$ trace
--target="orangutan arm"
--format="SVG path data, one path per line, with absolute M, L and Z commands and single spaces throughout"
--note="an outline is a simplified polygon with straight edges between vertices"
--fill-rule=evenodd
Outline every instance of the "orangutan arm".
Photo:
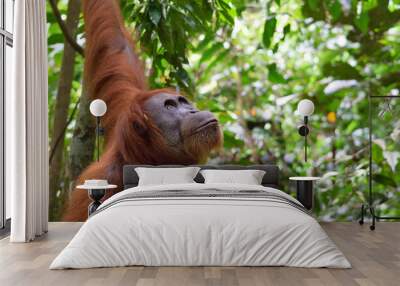
M 122 182 L 121 171 L 119 167 L 117 171 L 111 167 L 114 165 L 112 164 L 113 160 L 107 156 L 103 156 L 99 162 L 95 162 L 88 166 L 79 177 L 75 183 L 77 185 L 85 184 L 85 180 L 96 179 L 103 179 L 108 180 L 108 183 L 112 184 L 116 184 L 118 188 L 107 191 L 104 200 L 113 194 L 122 190 Z M 87 190 L 79 189 L 75 189 L 71 194 L 63 214 L 63 221 L 84 221 L 87 219 L 88 211 L 88 207 L 91 201 L 89 198 Z
M 84 0 L 83 9 L 84 14 L 86 38 L 85 57 L 85 79 L 88 87 L 89 94 L 91 98 L 100 98 L 106 101 L 107 105 L 110 107 L 120 100 L 121 96 L 128 95 L 136 90 L 142 90 L 147 89 L 145 78 L 141 63 L 134 51 L 134 43 L 130 35 L 124 26 L 118 1 L 114 0 Z

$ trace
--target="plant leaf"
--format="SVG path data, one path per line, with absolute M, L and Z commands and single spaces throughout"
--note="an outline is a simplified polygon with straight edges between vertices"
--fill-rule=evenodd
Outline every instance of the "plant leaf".
M 341 61 L 339 62 L 333 62 L 335 63 L 330 62 L 323 65 L 322 70 L 325 76 L 332 76 L 336 78 L 337 79 L 343 80 L 347 80 L 351 79 L 360 80 L 362 79 L 362 75 L 360 73 L 357 69 L 346 62 Z
M 398 162 L 398 160 L 400 157 L 400 153 L 395 151 L 384 151 L 383 154 L 384 157 L 387 162 L 391 168 L 394 173 Z
M 354 19 L 355 25 L 361 32 L 366 33 L 368 32 L 369 18 L 368 14 L 366 12 L 362 12 L 355 20 Z
M 289 33 L 291 29 L 291 25 L 290 24 L 286 24 L 288 25 L 285 25 L 284 30 L 283 28 L 284 37 Z
M 64 43 L 64 41 L 65 39 L 63 34 L 59 33 L 55 34 L 53 34 L 48 37 L 48 44 L 49 46 L 55 44 Z
M 330 6 L 329 4 L 329 11 L 332 17 L 335 21 L 339 19 L 342 13 L 341 6 L 339 0 L 335 0 Z
M 217 43 L 211 46 L 211 47 L 204 51 L 202 56 L 199 62 L 201 64 L 209 60 L 220 50 L 223 48 L 223 44 L 218 42 Z
M 376 182 L 381 184 L 385 186 L 391 186 L 396 188 L 397 186 L 397 185 L 394 179 L 391 177 L 381 174 L 376 174 L 374 175 L 373 176 L 373 180 Z
M 277 69 L 277 67 L 275 63 L 267 66 L 268 70 L 269 70 L 268 77 L 269 80 L 274 83 L 281 83 L 279 84 L 285 83 L 287 82 L 283 76 Z
M 310 8 L 310 9 L 315 11 L 317 9 L 318 1 L 319 0 L 307 0 L 308 5 Z
M 226 130 L 224 130 L 224 148 L 239 148 L 244 146 L 244 142 L 236 137 L 236 136 L 233 132 Z
M 149 13 L 149 17 L 153 24 L 157 26 L 160 21 L 161 17 L 161 14 L 160 10 L 155 7 L 151 7 Z
M 265 48 L 269 48 L 271 44 L 272 40 L 272 38 L 275 32 L 276 26 L 277 21 L 275 17 L 274 17 L 267 19 L 265 22 L 263 36 L 262 40 L 265 47 Z

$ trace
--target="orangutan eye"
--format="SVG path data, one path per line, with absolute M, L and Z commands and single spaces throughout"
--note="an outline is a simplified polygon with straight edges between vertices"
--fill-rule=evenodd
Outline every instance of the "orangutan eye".
M 170 109 L 176 108 L 177 107 L 177 103 L 173 100 L 169 99 L 167 100 L 166 100 L 164 104 L 165 108 Z
M 188 100 L 184 97 L 183 98 L 182 96 L 178 98 L 178 101 L 183 104 L 189 104 Z

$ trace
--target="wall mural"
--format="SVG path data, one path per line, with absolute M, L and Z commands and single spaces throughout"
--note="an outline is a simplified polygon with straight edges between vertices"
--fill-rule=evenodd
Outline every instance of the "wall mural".
M 314 212 L 321 220 L 352 220 L 358 217 L 360 204 L 366 200 L 368 185 L 368 100 L 367 95 L 398 95 L 400 87 L 398 79 L 399 53 L 398 36 L 400 7 L 392 1 L 324 1 L 327 5 L 316 5 L 314 1 L 259 1 L 221 0 L 215 1 L 49 0 L 47 10 L 49 55 L 49 100 L 50 220 L 84 220 L 87 216 L 87 206 L 90 201 L 86 191 L 76 189 L 76 185 L 87 179 L 105 179 L 119 188 L 108 192 L 108 196 L 122 189 L 122 166 L 126 164 L 278 164 L 281 169 L 281 188 L 293 194 L 295 187 L 288 177 L 305 175 L 322 177 L 316 188 Z M 379 176 L 374 177 L 377 187 L 375 200 L 383 207 L 377 211 L 383 215 L 399 215 L 400 152 L 374 140 L 374 167 Z M 315 113 L 309 118 L 308 161 L 304 162 L 304 139 L 296 131 L 303 119 L 295 110 L 301 99 L 311 99 L 315 105 Z M 101 137 L 99 162 L 96 157 L 96 121 L 88 108 L 93 99 L 103 99 L 108 108 L 100 123 L 105 135 Z M 398 134 L 399 123 L 393 117 L 394 134 Z M 374 126 L 378 135 L 381 127 Z
M 219 146 L 222 141 L 220 128 L 217 120 L 211 112 L 199 110 L 184 96 L 170 89 L 159 89 L 149 90 L 146 78 L 140 61 L 135 53 L 133 40 L 124 26 L 117 2 L 113 1 L 84 1 L 83 9 L 85 24 L 86 43 L 85 54 L 85 77 L 90 99 L 101 98 L 107 103 L 108 111 L 101 120 L 106 134 L 104 151 L 98 162 L 93 163 L 79 176 L 78 183 L 88 179 L 107 179 L 109 183 L 120 186 L 115 192 L 120 191 L 122 186 L 122 169 L 125 164 L 149 164 L 153 165 L 172 164 L 199 164 L 206 161 L 210 151 Z M 86 190 L 74 190 L 64 216 L 64 220 L 81 221 L 86 219 L 89 200 Z

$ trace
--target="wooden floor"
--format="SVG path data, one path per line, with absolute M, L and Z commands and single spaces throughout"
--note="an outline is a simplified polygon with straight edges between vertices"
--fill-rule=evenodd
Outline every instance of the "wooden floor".
M 0 241 L 0 286 L 35 285 L 66 285 L 70 286 L 81 285 L 132 285 L 143 286 L 164 285 L 168 286 L 191 285 L 223 285 L 230 286 L 241 285 L 246 286 L 277 285 L 382 285 L 386 286 L 395 285 L 400 285 L 400 223 L 379 223 L 375 232 L 369 230 L 368 225 L 360 226 L 355 223 L 328 223 L 322 224 L 324 228 L 350 261 L 354 268 L 348 270 L 336 269 L 312 269 L 281 267 L 133 267 L 78 270 L 48 270 L 49 265 L 54 258 L 74 235 L 81 225 L 80 223 L 50 223 L 49 234 L 29 244 L 10 244 L 7 237 Z

